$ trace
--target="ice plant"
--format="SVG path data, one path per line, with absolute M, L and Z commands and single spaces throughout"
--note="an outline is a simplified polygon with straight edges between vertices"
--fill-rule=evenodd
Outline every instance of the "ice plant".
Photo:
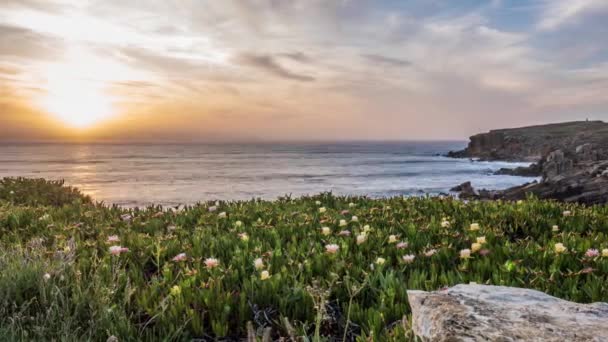
M 352 222 L 358 222 L 359 221 L 357 216 L 352 216 L 351 219 Z
M 363 232 L 366 233 L 368 233 L 371 229 L 369 225 L 365 225 L 363 228 Z
M 315 201 L 315 204 L 318 206 L 322 204 L 321 201 L 317 201 L 319 200 Z
M 326 208 L 325 207 L 321 207 L 317 210 L 319 210 L 319 213 L 325 213 L 326 212 Z
M 46 282 L 47 281 L 51 279 L 51 275 L 49 273 L 45 273 L 43 276 L 43 278 Z
M 176 297 L 180 295 L 181 294 L 181 290 L 180 286 L 176 285 L 174 285 L 171 289 L 170 291 L 171 295 L 176 296 Z
M 354 203 L 350 202 L 349 204 L 349 208 L 353 208 L 357 205 Z
M 475 253 L 476 252 L 480 250 L 481 250 L 482 246 L 482 244 L 480 243 L 473 243 L 471 246 L 471 252 Z
M 469 229 L 469 230 L 474 231 L 478 231 L 480 229 L 480 225 L 477 223 L 471 223 Z
M 331 234 L 331 229 L 328 227 L 322 227 L 321 230 L 322 235 L 323 235 L 327 236 Z
M 207 268 L 212 269 L 218 266 L 219 266 L 219 260 L 215 258 L 208 258 L 206 259 L 205 259 L 204 263 Z
M 209 212 L 213 212 L 217 211 L 217 206 L 210 206 L 208 209 Z
M 387 260 L 381 257 L 379 257 L 377 258 L 375 263 L 379 265 L 383 265 L 386 261 Z
M 239 220 L 235 222 L 235 226 L 237 227 L 241 227 L 242 225 L 242 221 Z
M 441 227 L 444 228 L 448 228 L 452 225 L 451 224 L 448 220 L 444 219 L 441 223 Z
M 563 211 L 562 215 L 565 217 L 568 217 L 572 215 L 572 212 L 570 210 L 567 210 Z
M 406 242 L 399 242 L 396 246 L 397 249 L 404 249 L 408 247 L 408 243 Z
M 326 252 L 329 254 L 335 254 L 339 250 L 339 246 L 335 244 L 329 244 L 325 246 Z
M 477 237 L 476 242 L 480 244 L 484 244 L 486 243 L 486 239 L 485 236 L 479 236 L 481 237 Z
M 262 258 L 258 258 L 254 260 L 254 267 L 258 270 L 263 269 L 265 266 Z
M 469 249 L 464 249 L 460 251 L 460 258 L 462 259 L 466 259 L 470 258 L 471 254 L 471 250 Z
M 427 257 L 432 257 L 435 253 L 436 255 L 437 250 L 435 249 L 431 249 L 426 251 L 425 250 L 424 255 Z
M 129 249 L 127 248 L 116 245 L 112 246 L 109 249 L 110 254 L 114 255 L 116 256 L 129 251 Z
M 552 227 L 552 231 L 554 232 L 558 232 L 559 230 L 559 226 L 557 225 L 553 225 Z
M 413 262 L 415 258 L 415 255 L 410 254 L 408 255 L 404 255 L 402 258 L 405 263 L 409 264 Z
M 186 253 L 181 253 L 177 255 L 171 260 L 175 262 L 185 261 L 187 258 L 187 257 Z
M 222 212 L 218 214 L 218 217 L 221 218 L 226 218 L 227 216 L 226 212 Z
M 260 273 L 260 279 L 262 280 L 266 280 L 270 278 L 270 275 L 268 271 L 265 270 Z
M 342 227 L 347 226 L 347 221 L 343 219 L 342 218 L 339 222 L 339 226 Z
M 602 257 L 608 257 L 608 248 L 604 248 L 606 249 L 602 249 Z
M 240 233 L 239 236 L 240 239 L 245 242 L 249 241 L 249 237 L 247 233 Z
M 364 243 L 367 239 L 367 235 L 364 233 L 360 233 L 362 234 L 357 235 L 356 240 L 357 245 L 360 245 Z
M 390 235 L 389 238 L 388 242 L 391 243 L 396 243 L 398 241 L 396 235 Z
M 112 236 L 108 236 L 107 241 L 109 243 L 113 243 L 120 242 L 120 240 L 118 236 L 116 235 L 110 235 Z
M 591 248 L 586 251 L 585 256 L 588 258 L 594 258 L 599 256 L 600 254 L 599 250 L 597 249 L 591 249 Z
M 554 247 L 555 252 L 558 254 L 563 253 L 567 251 L 567 248 L 562 244 L 564 243 L 556 243 Z
M 351 232 L 347 230 L 343 230 L 339 232 L 338 235 L 341 236 L 350 236 L 351 234 Z

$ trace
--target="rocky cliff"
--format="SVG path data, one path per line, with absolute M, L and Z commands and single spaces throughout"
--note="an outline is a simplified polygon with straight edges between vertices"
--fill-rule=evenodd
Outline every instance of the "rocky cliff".
M 603 146 L 608 152 L 608 124 L 601 121 L 584 121 L 580 122 L 570 122 L 517 128 L 493 130 L 489 132 L 475 135 L 470 137 L 470 142 L 465 150 L 449 152 L 448 156 L 462 158 L 478 158 L 484 160 L 525 161 L 540 161 L 542 157 L 555 150 L 574 151 L 577 147 L 585 144 Z M 608 159 L 608 153 L 602 157 Z
M 502 199 L 513 200 L 524 199 L 529 193 L 541 198 L 592 204 L 608 203 L 608 124 L 600 121 L 591 121 L 587 122 L 572 122 L 493 131 L 473 136 L 467 148 L 461 151 L 450 152 L 449 156 L 458 157 L 479 158 L 485 160 L 536 161 L 530 168 L 500 169 L 499 174 L 530 175 L 542 176 L 541 181 L 503 190 L 493 191 L 483 190 L 477 191 L 467 184 L 454 188 L 464 198 Z

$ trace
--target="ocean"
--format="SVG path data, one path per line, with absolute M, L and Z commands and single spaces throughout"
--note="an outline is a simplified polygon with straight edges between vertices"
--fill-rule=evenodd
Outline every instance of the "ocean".
M 372 197 L 382 197 L 447 193 L 451 187 L 470 180 L 476 188 L 498 189 L 522 184 L 532 179 L 526 178 L 491 174 L 499 168 L 527 165 L 524 163 L 488 162 L 474 162 L 464 159 L 453 159 L 439 156 L 449 151 L 464 148 L 465 142 L 354 142 L 340 143 L 182 144 L 0 144 L 0 177 L 17 176 L 65 180 L 67 184 L 77 187 L 98 201 L 130 207 L 154 204 L 168 205 L 189 204 L 210 200 L 238 200 L 255 198 L 272 199 L 285 195 L 298 196 L 328 191 L 342 195 L 366 195 Z

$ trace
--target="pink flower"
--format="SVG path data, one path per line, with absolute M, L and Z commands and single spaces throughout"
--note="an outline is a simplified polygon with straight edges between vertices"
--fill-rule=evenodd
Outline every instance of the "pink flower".
M 351 232 L 347 230 L 343 230 L 339 232 L 338 235 L 341 236 L 350 236 L 351 234 Z
M 339 246 L 335 244 L 329 244 L 325 246 L 326 252 L 329 254 L 335 254 L 339 250 Z
M 483 249 L 479 251 L 479 255 L 484 256 L 488 255 L 490 254 L 490 250 L 486 249 Z
M 187 260 L 187 256 L 186 253 L 181 253 L 177 255 L 172 259 L 174 262 L 178 262 Z
M 396 246 L 397 249 L 405 249 L 409 247 L 407 246 L 409 246 L 407 242 L 399 242 Z
M 341 213 L 341 215 L 345 215 L 349 214 L 349 210 L 342 210 Z
M 585 254 L 586 257 L 591 258 L 598 257 L 600 254 L 599 250 L 595 249 L 588 249 Z
M 415 255 L 404 255 L 402 258 L 404 262 L 408 264 L 413 262 L 415 258 Z
M 111 246 L 109 249 L 110 254 L 117 256 L 121 254 L 122 253 L 128 252 L 129 250 L 128 248 L 115 245 L 116 246 Z
M 219 266 L 219 260 L 215 258 L 206 258 L 204 262 L 207 268 L 211 269 L 216 267 Z
M 119 242 L 120 240 L 118 236 L 116 235 L 112 235 L 107 238 L 107 242 L 113 243 L 115 242 Z

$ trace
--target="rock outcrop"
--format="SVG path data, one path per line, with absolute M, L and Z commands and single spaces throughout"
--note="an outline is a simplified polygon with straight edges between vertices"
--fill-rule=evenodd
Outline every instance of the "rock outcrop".
M 498 199 L 517 200 L 526 198 L 529 193 L 541 198 L 592 204 L 608 203 L 608 130 L 608 124 L 599 121 L 576 122 L 493 131 L 471 137 L 471 141 L 466 150 L 450 153 L 452 157 L 464 156 L 484 159 L 513 161 L 532 160 L 536 162 L 529 167 L 510 169 L 501 169 L 495 174 L 504 174 L 526 176 L 542 176 L 541 181 L 498 191 L 468 189 L 460 194 L 462 198 Z
M 583 341 L 608 341 L 608 303 L 580 304 L 556 298 L 535 290 L 499 286 L 479 285 L 458 285 L 448 289 L 436 292 L 408 291 L 408 296 L 413 316 L 413 331 L 424 341 L 568 341 L 572 342 Z

